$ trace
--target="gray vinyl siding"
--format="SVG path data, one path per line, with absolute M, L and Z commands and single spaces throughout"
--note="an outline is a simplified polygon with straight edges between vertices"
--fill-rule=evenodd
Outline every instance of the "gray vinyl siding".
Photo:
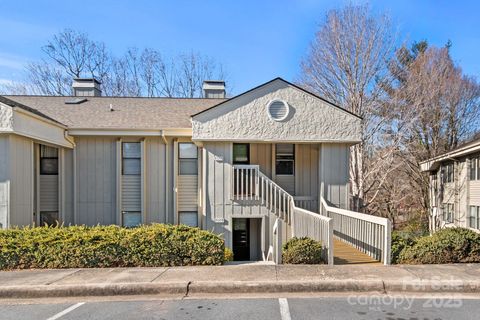
M 63 168 L 64 189 L 63 202 L 64 200 L 63 213 L 63 221 L 65 225 L 74 224 L 74 160 L 73 162 L 74 157 L 73 155 L 74 153 L 72 149 L 64 149 L 64 170 Z
M 40 211 L 43 212 L 49 212 L 47 211 L 58 212 L 59 210 L 59 197 L 58 199 L 59 191 L 59 175 L 40 175 L 39 182 L 39 189 Z
M 218 223 L 224 223 L 228 216 L 225 215 L 226 209 L 227 206 L 231 206 L 230 195 L 230 182 L 232 166 L 231 153 L 231 143 L 219 142 L 205 144 L 204 148 L 206 149 L 207 155 L 207 171 L 206 175 L 207 181 L 207 190 L 206 190 L 208 199 L 207 204 L 207 217 L 210 217 L 210 224 L 214 221 Z M 216 156 L 224 160 L 215 160 Z M 207 225 L 207 229 L 209 229 L 209 225 Z
M 305 208 L 318 213 L 319 207 L 318 197 L 319 193 L 319 154 L 320 144 L 298 144 L 294 147 L 296 148 L 295 169 L 295 196 L 300 197 L 312 197 L 314 201 L 308 206 Z
M 8 228 L 9 206 L 10 194 L 9 190 L 10 180 L 10 173 L 9 166 L 10 168 L 9 148 L 10 144 L 8 135 L 0 135 L 0 229 Z
M 167 206 L 167 223 L 173 224 L 175 221 L 174 202 L 175 197 L 174 192 L 174 144 L 172 139 L 169 139 L 166 147 L 167 151 L 166 153 L 167 157 L 166 165 L 168 174 L 166 183 L 167 183 L 165 192 L 167 196 L 166 200 L 167 202 L 166 208 Z
M 10 158 L 10 202 L 10 227 L 17 226 L 24 226 L 32 224 L 34 208 L 33 201 L 33 185 L 34 181 L 33 166 L 34 160 L 33 145 L 31 140 L 20 136 L 10 135 L 10 146 L 9 150 Z
M 470 205 L 480 206 L 480 180 L 472 180 L 474 181 L 469 181 L 470 185 L 469 186 L 469 201 Z
M 457 204 L 455 210 L 455 221 L 457 225 L 465 227 L 467 226 L 467 216 L 469 212 L 469 209 L 467 205 L 468 201 L 468 179 L 469 179 L 467 167 L 467 163 L 466 159 L 462 159 L 462 160 L 456 163 L 455 185 L 457 190 L 456 197 L 457 197 L 456 202 Z
M 154 222 L 159 223 L 167 223 L 166 206 L 166 167 L 167 165 L 165 157 L 166 146 L 161 140 L 160 138 L 149 138 L 145 140 L 145 153 L 146 157 L 144 162 L 145 164 L 145 178 L 146 188 L 145 193 L 146 209 L 146 223 L 150 223 Z
M 77 137 L 76 142 L 77 148 L 76 152 L 77 186 L 76 184 L 77 196 L 77 219 L 76 224 L 96 225 L 97 224 L 107 225 L 116 223 L 116 139 L 105 137 Z
M 349 146 L 342 144 L 322 144 L 319 160 L 320 162 L 320 169 L 321 189 L 320 193 L 332 205 L 342 208 L 348 208 L 348 195 L 349 173 Z

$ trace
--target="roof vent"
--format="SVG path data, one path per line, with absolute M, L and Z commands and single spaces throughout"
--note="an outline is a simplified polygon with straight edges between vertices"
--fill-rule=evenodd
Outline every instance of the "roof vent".
M 206 98 L 218 98 L 222 99 L 225 98 L 226 94 L 225 85 L 225 81 L 217 80 L 207 80 L 203 82 L 203 97 Z
M 85 98 L 72 98 L 70 99 L 65 101 L 65 104 L 80 104 L 87 101 L 87 99 Z
M 290 109 L 288 105 L 285 101 L 281 100 L 273 100 L 268 104 L 267 108 L 267 112 L 270 118 L 275 121 L 282 121 L 286 119 L 288 117 Z
M 72 85 L 73 93 L 74 96 L 101 96 L 102 91 L 101 90 L 101 84 L 97 79 L 93 78 L 74 78 L 73 81 Z

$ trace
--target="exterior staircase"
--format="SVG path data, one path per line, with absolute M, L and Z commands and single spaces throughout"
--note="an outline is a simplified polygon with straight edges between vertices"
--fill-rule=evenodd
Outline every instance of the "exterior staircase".
M 375 262 L 382 262 L 390 265 L 390 241 L 391 225 L 388 219 L 342 209 L 331 206 L 322 198 L 320 200 L 319 213 L 299 207 L 302 205 L 311 209 L 313 203 L 306 203 L 304 198 L 296 204 L 295 197 L 291 195 L 260 171 L 259 165 L 233 165 L 232 192 L 232 201 L 256 201 L 268 209 L 270 213 L 277 217 L 273 230 L 274 240 L 263 260 L 271 260 L 281 264 L 281 255 L 282 239 L 281 234 L 282 222 L 290 226 L 290 237 L 308 237 L 322 242 L 323 248 L 323 258 L 330 266 L 336 263 Z M 335 255 L 335 249 L 338 250 L 339 256 Z

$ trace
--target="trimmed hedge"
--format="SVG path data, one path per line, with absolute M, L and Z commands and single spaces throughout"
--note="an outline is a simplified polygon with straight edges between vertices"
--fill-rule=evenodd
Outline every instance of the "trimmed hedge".
M 0 230 L 0 269 L 4 270 L 13 269 L 39 268 L 82 268 L 105 267 L 148 267 L 171 266 L 200 265 L 221 265 L 224 261 L 224 241 L 218 236 L 210 232 L 182 225 L 177 226 L 160 224 L 154 224 L 130 228 L 123 228 L 116 226 L 99 226 L 91 227 L 81 226 L 59 227 L 29 227 L 21 229 Z
M 282 257 L 283 263 L 288 264 L 323 264 L 322 252 L 323 250 L 321 242 L 306 237 L 302 238 L 298 238 L 294 237 L 284 244 L 282 251 Z
M 412 264 L 434 264 L 457 263 L 461 263 L 480 262 L 480 234 L 468 229 L 462 228 L 446 228 L 436 232 L 430 236 L 425 236 L 420 238 L 411 246 L 404 248 L 399 255 L 399 263 Z

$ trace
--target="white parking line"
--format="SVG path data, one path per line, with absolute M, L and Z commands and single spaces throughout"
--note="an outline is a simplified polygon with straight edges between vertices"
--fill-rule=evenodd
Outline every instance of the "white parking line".
M 282 320 L 291 320 L 291 319 L 288 302 L 286 298 L 279 298 L 280 311 L 281 317 Z
M 73 305 L 66 309 L 58 313 L 47 319 L 48 320 L 54 320 L 58 319 L 64 315 L 76 309 L 84 304 L 85 304 L 85 302 L 81 302 L 74 305 Z

